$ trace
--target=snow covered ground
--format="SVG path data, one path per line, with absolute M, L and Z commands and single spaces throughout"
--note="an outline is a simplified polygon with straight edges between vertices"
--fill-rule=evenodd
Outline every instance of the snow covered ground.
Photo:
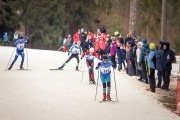
M 63 71 L 49 71 L 50 68 L 56 68 L 60 66 L 67 58 L 67 54 L 55 51 L 39 50 L 34 50 L 28 49 L 29 65 L 29 69 L 33 69 L 30 71 L 18 71 L 19 67 L 21 58 L 19 58 L 11 71 L 4 71 L 6 67 L 14 48 L 10 47 L 0 47 L 0 120 L 111 120 L 179 120 L 180 118 L 176 115 L 167 110 L 160 104 L 156 100 L 151 97 L 147 91 L 140 89 L 137 81 L 134 77 L 130 77 L 122 73 L 115 71 L 116 77 L 117 87 L 119 102 L 117 103 L 99 103 L 98 101 L 102 99 L 102 86 L 98 87 L 97 101 L 95 101 L 95 97 L 96 85 L 88 85 L 88 74 L 86 66 L 85 67 L 84 77 L 81 85 L 81 79 L 82 73 L 75 71 L 75 67 L 76 61 L 74 60 L 69 63 L 64 69 Z M 113 100 L 116 100 L 116 94 L 114 84 L 114 79 L 112 75 L 112 85 L 111 96 Z M 25 58 L 24 68 L 26 68 L 27 62 Z M 95 78 L 97 78 L 97 70 L 95 73 Z M 26 57 L 27 57 L 26 51 L 25 50 Z

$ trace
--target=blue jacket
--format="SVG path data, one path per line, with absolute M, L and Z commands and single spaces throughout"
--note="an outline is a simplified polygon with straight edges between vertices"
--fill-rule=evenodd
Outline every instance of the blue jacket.
M 125 57 L 126 51 L 123 49 L 119 49 L 121 48 L 117 47 L 117 53 L 118 59 L 118 63 L 122 63 L 125 59 Z
M 162 64 L 161 66 L 162 62 L 161 64 L 162 54 L 163 50 L 158 50 L 156 56 L 156 70 L 161 71 L 162 71 Z
M 155 66 L 156 62 L 156 55 L 157 51 L 153 50 L 151 50 L 149 54 L 144 57 L 147 59 L 149 69 L 150 68 L 155 69 L 156 64 Z M 155 60 L 154 58 L 155 56 Z
M 100 75 L 102 76 L 106 76 L 110 75 L 111 71 L 112 62 L 110 61 L 109 60 L 107 64 L 106 65 L 103 61 L 99 63 L 98 66 L 97 68 L 96 66 L 96 70 L 99 69 L 100 71 Z
M 5 34 L 3 36 L 3 42 L 8 42 L 9 40 L 7 33 L 6 31 Z
M 147 44 L 147 39 L 146 38 L 142 41 L 143 43 L 143 45 L 141 49 L 140 60 L 140 62 L 143 62 L 144 60 L 145 55 L 146 57 L 146 51 L 147 51 L 151 50 L 149 48 L 148 42 Z

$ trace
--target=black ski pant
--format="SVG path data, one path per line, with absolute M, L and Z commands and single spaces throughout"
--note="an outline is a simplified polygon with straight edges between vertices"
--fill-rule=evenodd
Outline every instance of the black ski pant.
M 150 68 L 149 71 L 149 78 L 150 88 L 152 92 L 155 92 L 155 84 L 156 86 L 155 77 L 155 69 Z
M 165 87 L 163 88 L 168 89 L 169 88 L 170 80 L 171 70 L 164 70 L 166 71 L 162 71 L 163 80 L 163 84 L 164 83 L 162 87 Z
M 76 58 L 77 62 L 76 67 L 77 69 L 79 65 L 79 58 L 78 54 L 71 54 L 67 61 L 63 64 L 63 67 L 67 65 L 66 64 L 73 58 Z
M 145 82 L 148 83 L 147 72 L 145 61 L 142 61 L 142 74 L 143 80 L 147 81 Z
M 116 69 L 116 63 L 115 56 L 113 55 L 111 55 L 111 61 L 113 64 L 113 68 Z
M 89 69 L 89 80 L 95 81 L 94 80 L 94 69 L 93 71 L 94 65 L 94 60 L 86 60 L 87 66 Z

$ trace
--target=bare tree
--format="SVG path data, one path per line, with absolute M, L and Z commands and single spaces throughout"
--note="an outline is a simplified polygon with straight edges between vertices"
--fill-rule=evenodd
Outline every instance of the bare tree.
M 138 0 L 130 0 L 130 10 L 129 23 L 129 32 L 135 35 L 136 35 L 136 30 L 137 16 L 137 4 Z
M 166 40 L 166 29 L 167 15 L 167 0 L 162 0 L 162 10 L 161 23 L 161 40 L 167 41 Z

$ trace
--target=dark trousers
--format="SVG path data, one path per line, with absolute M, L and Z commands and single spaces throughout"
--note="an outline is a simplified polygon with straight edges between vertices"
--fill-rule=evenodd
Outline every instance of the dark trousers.
M 66 65 L 72 58 L 76 58 L 77 62 L 76 67 L 77 70 L 79 66 L 79 58 L 78 54 L 71 54 L 67 61 L 60 67 L 62 67 L 66 66 Z
M 94 80 L 94 69 L 93 71 L 94 65 L 94 60 L 86 60 L 87 66 L 89 69 L 89 80 L 95 81 Z
M 162 87 L 166 89 L 170 88 L 169 87 L 170 82 L 170 78 L 171 70 L 165 70 L 167 71 L 162 71 L 163 81 L 164 83 Z
M 111 61 L 113 64 L 113 68 L 116 69 L 116 63 L 115 56 L 113 55 L 111 55 Z
M 143 80 L 147 81 L 145 82 L 148 83 L 147 73 L 145 61 L 142 61 L 142 74 Z
M 158 70 L 157 77 L 158 75 L 158 81 L 157 86 L 160 87 L 161 87 L 162 81 L 162 72 Z
M 152 92 L 155 92 L 155 84 L 156 86 L 155 81 L 155 69 L 150 68 L 149 74 L 149 78 L 150 88 Z

